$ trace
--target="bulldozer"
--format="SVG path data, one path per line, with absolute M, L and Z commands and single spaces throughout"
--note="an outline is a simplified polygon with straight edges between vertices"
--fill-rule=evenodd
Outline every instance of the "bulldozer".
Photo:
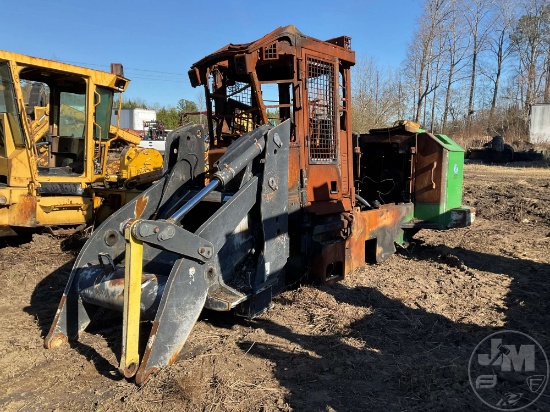
M 78 338 L 91 322 L 99 322 L 108 310 L 122 311 L 122 336 L 119 372 L 142 386 L 155 372 L 176 361 L 202 310 L 233 311 L 236 315 L 253 318 L 271 307 L 273 297 L 295 282 L 334 283 L 369 263 L 380 263 L 396 252 L 396 245 L 405 245 L 418 230 L 463 228 L 474 221 L 475 209 L 462 205 L 464 151 L 447 136 L 428 133 L 412 122 L 402 122 L 364 134 L 352 134 L 350 68 L 356 63 L 349 36 L 322 41 L 305 35 L 293 26 L 279 28 L 256 41 L 244 44 L 229 44 L 192 65 L 189 74 L 191 85 L 205 88 L 208 128 L 192 124 L 181 127 L 168 134 L 162 179 L 110 216 L 90 237 L 77 258 L 45 342 L 48 349 Z M 140 328 L 150 321 L 151 328 L 146 345 L 139 345 Z
M 162 172 L 163 157 L 155 150 L 136 149 L 141 138 L 110 124 L 115 92 L 121 96 L 130 81 L 123 76 L 121 64 L 114 64 L 110 73 L 0 50 L 0 236 L 13 236 L 32 232 L 42 228 L 60 228 L 58 232 L 69 231 L 75 227 L 98 223 L 141 192 L 141 188 L 159 178 Z M 115 168 L 107 161 L 115 156 L 117 160 Z

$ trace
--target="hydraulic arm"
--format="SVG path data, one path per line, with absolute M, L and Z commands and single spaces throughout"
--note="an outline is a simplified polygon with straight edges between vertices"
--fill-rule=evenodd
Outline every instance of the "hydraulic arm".
M 123 342 L 120 370 L 127 378 L 137 373 L 136 382 L 143 383 L 150 373 L 175 361 L 203 307 L 227 311 L 240 304 L 240 312 L 251 317 L 267 308 L 274 290 L 282 287 L 282 278 L 288 254 L 288 238 L 285 212 L 288 192 L 286 173 L 290 132 L 290 121 L 275 127 L 267 125 L 254 130 L 232 145 L 218 161 L 217 170 L 204 188 L 196 178 L 203 169 L 201 165 L 204 132 L 201 127 L 189 126 L 178 129 L 169 144 L 175 156 L 166 158 L 167 173 L 161 180 L 106 221 L 88 241 L 76 262 L 53 325 L 46 339 L 46 347 L 53 347 L 77 336 L 89 323 L 99 306 L 123 311 Z M 140 318 L 154 320 L 147 347 L 140 364 L 137 352 Z M 246 273 L 240 270 L 244 266 L 256 268 Z

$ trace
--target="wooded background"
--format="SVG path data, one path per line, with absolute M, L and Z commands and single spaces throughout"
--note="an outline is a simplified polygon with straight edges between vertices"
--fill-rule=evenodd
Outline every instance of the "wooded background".
M 423 0 L 422 12 L 407 47 L 406 58 L 399 67 L 384 67 L 368 55 L 368 50 L 356 50 L 358 62 L 352 70 L 353 112 L 353 131 L 362 133 L 374 128 L 390 126 L 397 120 L 413 120 L 429 131 L 447 134 L 464 144 L 473 139 L 483 139 L 500 133 L 509 142 L 528 139 L 528 124 L 530 105 L 536 103 L 550 103 L 550 0 Z M 164 122 L 166 129 L 175 129 L 182 111 L 204 111 L 204 96 L 200 90 L 194 101 L 183 99 L 174 107 L 149 106 L 141 99 L 125 102 L 124 107 L 143 107 L 157 110 L 157 120 Z M 400 30 L 390 25 L 388 30 Z M 205 119 L 193 118 L 197 123 Z
M 528 139 L 528 120 L 531 103 L 550 103 L 550 2 L 546 0 L 424 0 L 422 14 L 407 49 L 407 58 L 398 69 L 380 67 L 373 59 L 365 58 L 354 68 L 354 131 L 363 132 L 370 128 L 386 126 L 396 119 L 409 119 L 418 122 L 427 130 L 447 134 L 459 140 L 479 139 L 498 134 L 503 135 L 507 141 Z

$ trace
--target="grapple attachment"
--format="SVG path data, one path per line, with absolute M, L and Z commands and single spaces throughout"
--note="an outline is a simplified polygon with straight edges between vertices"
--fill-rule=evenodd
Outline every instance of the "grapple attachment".
M 77 337 L 90 323 L 101 307 L 123 311 L 123 337 L 120 370 L 126 377 L 136 376 L 136 383 L 143 384 L 152 373 L 176 360 L 203 308 L 224 311 L 235 309 L 244 316 L 252 317 L 269 307 L 273 295 L 283 286 L 284 268 L 289 254 L 288 225 L 288 151 L 290 136 L 290 121 L 275 126 L 264 125 L 237 139 L 217 162 L 217 170 L 205 186 L 204 165 L 204 132 L 201 126 L 184 126 L 169 134 L 164 162 L 164 176 L 154 185 L 105 221 L 88 240 L 76 261 L 45 344 L 49 349 Z M 139 351 L 139 328 L 141 320 L 153 320 L 152 328 L 141 362 Z

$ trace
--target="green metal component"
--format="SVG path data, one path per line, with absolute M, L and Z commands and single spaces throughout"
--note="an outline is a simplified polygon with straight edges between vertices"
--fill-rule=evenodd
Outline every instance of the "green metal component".
M 447 177 L 446 181 L 447 185 L 445 204 L 445 209 L 448 210 L 462 206 L 463 173 L 464 167 L 464 150 L 457 144 L 445 135 L 435 135 L 440 141 L 445 143 L 444 147 L 448 150 L 446 151 L 447 159 Z
M 438 203 L 427 203 L 419 202 L 415 203 L 415 208 L 414 217 L 420 220 L 435 223 L 439 228 L 444 229 L 455 226 L 454 219 L 455 219 L 452 210 L 461 208 L 462 204 L 463 173 L 464 169 L 464 150 L 459 145 L 446 135 L 439 134 L 430 136 L 436 137 L 438 145 L 442 148 L 441 159 L 442 164 L 441 172 L 442 174 L 440 182 L 442 186 L 441 196 Z
M 408 237 L 404 230 L 400 230 L 399 234 L 398 235 L 394 240 L 395 243 L 403 247 L 407 247 L 410 239 Z M 415 210 L 413 209 L 412 208 L 411 212 L 403 221 L 404 224 L 412 222 L 415 216 L 414 217 Z

